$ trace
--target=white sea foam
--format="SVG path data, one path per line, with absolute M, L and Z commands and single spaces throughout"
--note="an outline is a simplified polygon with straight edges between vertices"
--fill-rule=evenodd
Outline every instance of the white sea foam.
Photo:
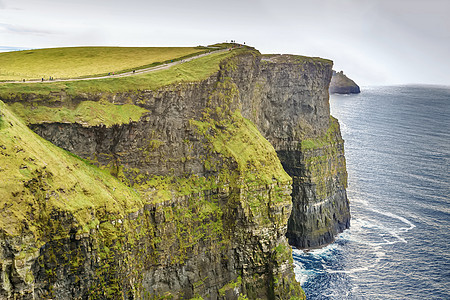
M 403 217 L 393 213 L 387 211 L 385 212 L 380 211 L 376 209 L 372 209 L 373 212 L 389 217 L 395 219 L 399 220 L 404 223 L 408 225 L 408 227 L 402 227 L 396 230 L 389 232 L 398 232 L 403 233 L 415 228 L 416 226 L 410 221 Z
M 366 201 L 360 199 L 359 203 L 367 204 L 365 208 L 374 213 L 399 221 L 407 226 L 394 227 L 392 223 L 384 223 L 380 220 L 368 218 L 369 217 L 352 219 L 352 225 L 350 229 L 340 234 L 337 238 L 339 240 L 344 240 L 365 246 L 363 247 L 369 252 L 359 259 L 353 261 L 358 266 L 342 269 L 335 269 L 326 266 L 326 262 L 322 258 L 329 258 L 339 246 L 336 242 L 321 249 L 313 250 L 308 253 L 317 256 L 323 264 L 324 271 L 331 274 L 339 273 L 350 274 L 362 273 L 375 268 L 386 255 L 385 251 L 382 246 L 388 245 L 392 245 L 400 242 L 407 243 L 406 239 L 403 236 L 404 233 L 417 227 L 406 218 L 388 211 L 383 211 L 374 208 Z M 372 232 L 372 234 L 367 233 Z
M 300 269 L 297 265 L 294 265 L 294 269 L 295 277 L 296 281 L 300 283 L 302 286 L 306 282 L 308 278 L 308 274 L 307 273 L 304 269 Z

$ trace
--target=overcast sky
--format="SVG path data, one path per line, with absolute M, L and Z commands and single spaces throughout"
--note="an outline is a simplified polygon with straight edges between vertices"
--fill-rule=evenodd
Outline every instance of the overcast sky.
M 204 45 L 233 39 L 254 46 L 263 53 L 285 53 L 324 57 L 334 60 L 335 70 L 341 70 L 361 85 L 424 83 L 450 85 L 450 0 L 233 0 L 125 0 L 0 0 L 0 47 L 39 48 L 86 45 L 141 46 L 181 46 Z

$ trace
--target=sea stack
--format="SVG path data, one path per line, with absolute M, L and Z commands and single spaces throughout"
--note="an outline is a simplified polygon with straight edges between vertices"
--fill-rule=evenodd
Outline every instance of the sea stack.
M 333 70 L 333 75 L 330 84 L 330 86 L 329 90 L 330 94 L 336 93 L 339 94 L 356 94 L 360 93 L 360 87 L 352 80 L 346 76 L 343 72 L 344 71 L 337 72 Z

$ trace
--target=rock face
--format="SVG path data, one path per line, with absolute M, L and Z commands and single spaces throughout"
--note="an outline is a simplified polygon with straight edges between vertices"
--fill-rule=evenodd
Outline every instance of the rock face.
M 55 144 L 107 170 L 127 185 L 134 188 L 145 204 L 126 214 L 114 213 L 101 206 L 80 210 L 89 216 L 83 226 L 72 212 L 44 207 L 48 227 L 44 227 L 45 234 L 24 227 L 20 235 L 12 236 L 3 231 L 0 241 L 1 274 L 0 297 L 14 299 L 42 298 L 67 299 L 166 298 L 183 299 L 197 297 L 212 299 L 236 299 L 241 295 L 249 298 L 282 299 L 305 297 L 294 277 L 290 244 L 301 248 L 318 246 L 331 242 L 335 234 L 349 226 L 349 209 L 345 190 L 346 182 L 345 158 L 338 123 L 329 114 L 328 92 L 332 63 L 326 60 L 284 55 L 262 56 L 252 51 L 222 61 L 219 72 L 200 82 L 171 85 L 154 91 L 142 91 L 80 95 L 63 103 L 58 95 L 46 96 L 39 105 L 73 105 L 85 100 L 110 102 L 118 105 L 130 102 L 149 111 L 138 121 L 106 127 L 72 123 L 42 123 L 29 125 L 36 133 Z M 46 187 L 45 178 L 39 181 Z M 59 196 L 67 192 L 57 190 Z
M 339 72 L 333 71 L 333 74 L 330 85 L 330 93 L 345 94 L 355 94 L 360 93 L 360 89 L 358 85 L 352 80 L 347 77 L 342 71 Z
M 349 205 L 346 193 L 347 179 L 343 142 L 337 120 L 330 117 L 328 87 L 332 70 L 331 61 L 295 56 L 282 55 L 278 56 L 264 56 L 255 63 L 251 57 L 241 58 L 232 76 L 241 90 L 243 115 L 252 120 L 261 132 L 273 145 L 285 170 L 293 179 L 293 209 L 288 225 L 287 236 L 290 244 L 299 248 L 309 248 L 322 246 L 333 241 L 336 234 L 349 227 L 350 220 Z

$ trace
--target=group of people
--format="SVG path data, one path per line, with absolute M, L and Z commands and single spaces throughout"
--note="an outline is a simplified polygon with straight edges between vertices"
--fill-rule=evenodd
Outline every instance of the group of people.
M 230 40 L 231 43 L 236 43 L 236 40 Z M 245 41 L 243 44 L 245 45 Z
M 54 77 L 50 76 L 49 79 L 49 81 L 53 81 L 54 79 Z M 42 83 L 44 80 L 43 76 L 41 79 Z M 23 79 L 23 82 L 25 82 L 25 79 Z

